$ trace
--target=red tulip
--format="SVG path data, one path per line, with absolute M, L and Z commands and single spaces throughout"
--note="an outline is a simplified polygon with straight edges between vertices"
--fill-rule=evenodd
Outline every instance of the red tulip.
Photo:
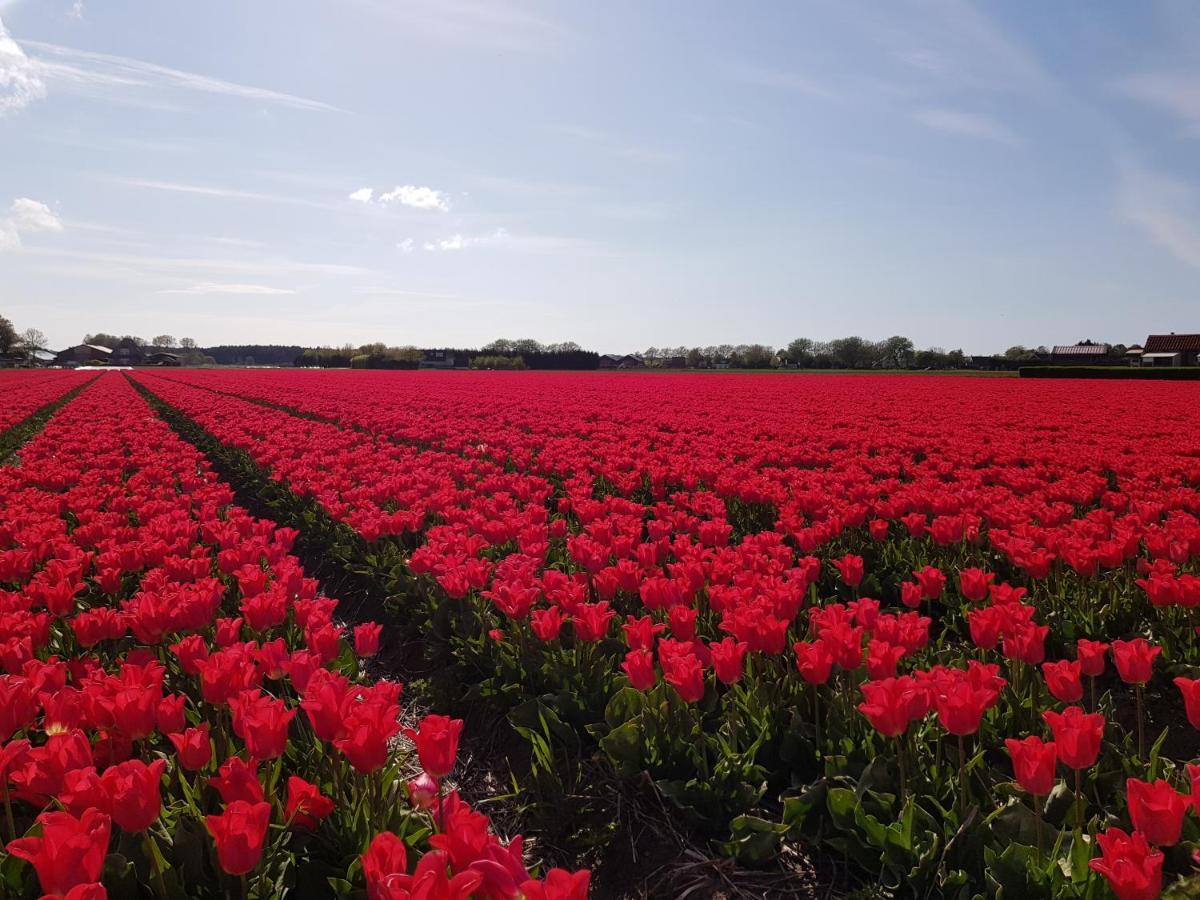
M 664 680 L 671 685 L 685 702 L 694 703 L 703 698 L 705 691 L 704 666 L 692 652 L 660 659 L 663 669 Z
M 289 709 L 285 701 L 251 690 L 240 693 L 231 702 L 233 731 L 245 742 L 250 757 L 256 760 L 269 760 L 281 756 L 286 748 L 290 723 L 297 713 L 297 709 Z
M 587 900 L 590 878 L 590 870 L 584 869 L 572 873 L 558 868 L 554 868 L 547 872 L 544 881 L 528 880 L 521 885 L 520 890 L 525 900 Z
M 208 783 L 216 789 L 225 803 L 230 804 L 239 800 L 249 803 L 261 802 L 264 798 L 262 786 L 257 776 L 257 761 L 246 762 L 238 757 L 231 757 L 219 768 L 217 776 L 209 777 Z
M 959 580 L 960 594 L 967 600 L 977 602 L 987 598 L 990 585 L 996 576 L 990 573 L 986 573 L 977 568 L 966 568 L 959 571 Z
M 1005 744 L 1012 759 L 1015 777 L 1021 788 L 1036 797 L 1046 796 L 1050 793 L 1055 782 L 1055 774 L 1057 755 L 1055 741 L 1043 742 L 1041 738 L 1032 735 L 1021 740 L 1006 739 Z
M 1178 842 L 1181 834 L 1184 815 L 1190 805 L 1190 796 L 1178 793 L 1167 781 L 1160 779 L 1151 783 L 1129 778 L 1126 783 L 1130 816 L 1135 829 L 1143 834 L 1149 842 L 1158 846 L 1172 846 Z
M 1156 900 L 1161 893 L 1163 856 L 1162 852 L 1151 848 L 1144 836 L 1136 831 L 1131 836 L 1118 828 L 1111 828 L 1104 832 L 1096 835 L 1096 842 L 1101 851 L 1101 857 L 1090 861 L 1088 866 L 1105 877 L 1118 900 Z
M 243 800 L 236 800 L 227 806 L 222 814 L 205 816 L 205 821 L 214 840 L 221 869 L 228 874 L 235 876 L 243 875 L 253 870 L 261 859 L 270 816 L 271 805 L 265 802 L 249 803 Z
M 1112 642 L 1112 653 L 1119 675 L 1124 682 L 1137 685 L 1144 685 L 1151 679 L 1154 660 L 1161 652 L 1161 647 L 1152 645 L 1142 637 L 1129 641 L 1116 640 Z
M 561 610 L 557 605 L 534 610 L 531 614 L 530 621 L 532 630 L 541 641 L 548 642 L 558 638 L 564 621 Z
M 870 680 L 874 681 L 895 676 L 899 661 L 905 656 L 906 651 L 903 646 L 892 644 L 886 641 L 873 639 L 868 642 L 867 651 L 867 673 Z
M 176 749 L 180 767 L 188 771 L 199 771 L 207 766 L 212 756 L 212 745 L 210 740 L 208 723 L 202 723 L 200 726 L 188 729 L 181 733 L 173 733 L 166 735 Z
M 322 795 L 318 787 L 296 776 L 290 776 L 287 783 L 287 799 L 285 807 L 285 815 L 295 828 L 315 829 L 319 821 L 329 816 L 334 810 L 334 800 Z
M 108 812 L 116 823 L 125 831 L 134 833 L 144 831 L 159 817 L 161 802 L 161 778 L 166 766 L 166 761 L 160 758 L 148 765 L 139 760 L 131 760 L 108 768 L 101 774 L 101 784 L 108 798 Z
M 1109 648 L 1109 644 L 1102 642 L 1085 639 L 1080 639 L 1077 643 L 1077 658 L 1081 664 L 1082 673 L 1090 677 L 1097 677 L 1103 675 L 1106 665 L 1106 655 Z
M 388 895 L 385 891 L 385 883 L 390 876 L 405 873 L 407 869 L 407 849 L 403 840 L 391 832 L 383 832 L 375 836 L 366 852 L 360 858 L 366 884 L 368 900 L 387 900 Z
M 841 579 L 847 586 L 854 588 L 860 585 L 864 576 L 864 561 L 862 557 L 852 554 L 846 554 L 842 558 L 833 561 L 833 565 L 838 571 Z
M 1043 718 L 1052 729 L 1059 757 L 1067 767 L 1078 770 L 1089 768 L 1095 763 L 1100 751 L 1105 723 L 1104 716 L 1098 713 L 1088 714 L 1076 706 L 1070 706 L 1061 713 L 1053 711 L 1043 711 Z
M 438 779 L 448 776 L 453 769 L 457 754 L 459 737 L 463 728 L 463 721 L 440 715 L 431 714 L 424 717 L 419 723 L 419 730 L 415 731 L 410 728 L 404 729 L 404 734 L 415 743 L 422 768 L 429 774 Z
M 915 681 L 909 675 L 897 678 L 891 677 L 876 681 L 864 682 L 860 687 L 865 700 L 856 707 L 867 717 L 873 727 L 884 737 L 896 737 L 905 732 L 909 726 L 913 702 L 913 696 L 919 689 Z
M 46 812 L 38 816 L 37 821 L 41 828 L 41 836 L 20 838 L 9 843 L 6 850 L 13 855 L 30 863 L 36 871 L 42 891 L 48 895 L 65 895 L 76 887 L 98 882 L 104 865 L 111 833 L 111 818 L 97 809 L 89 809 L 78 818 L 66 812 Z
M 633 687 L 640 691 L 646 691 L 653 687 L 656 681 L 653 656 L 649 650 L 643 649 L 633 649 L 628 652 L 621 666 Z
M 1057 700 L 1067 703 L 1072 703 L 1081 699 L 1083 694 L 1083 688 L 1081 680 L 1081 665 L 1079 661 L 1061 660 L 1061 661 L 1043 663 L 1042 669 L 1048 689 Z
M 923 597 L 928 600 L 936 600 L 942 595 L 946 581 L 946 576 L 936 567 L 926 565 L 922 569 L 912 572 L 921 588 Z
M 732 637 L 726 637 L 720 642 L 715 642 L 708 645 L 712 660 L 713 668 L 717 678 L 724 684 L 732 684 L 740 681 L 743 675 L 743 662 L 748 645 L 744 642 L 737 641 Z
M 382 625 L 374 622 L 365 622 L 355 626 L 353 632 L 355 651 L 360 658 L 367 658 L 375 656 L 379 650 Z
M 1200 679 L 1192 679 L 1181 676 L 1174 679 L 1174 684 L 1181 690 L 1188 720 L 1193 727 L 1200 729 Z
M 822 641 L 808 642 L 803 642 L 794 643 L 793 648 L 796 658 L 796 665 L 803 679 L 810 684 L 825 684 L 830 676 L 834 660 L 833 656 L 826 645 Z
M 903 605 L 911 609 L 918 609 L 923 598 L 920 584 L 913 582 L 902 582 L 900 586 L 901 591 L 900 598 Z

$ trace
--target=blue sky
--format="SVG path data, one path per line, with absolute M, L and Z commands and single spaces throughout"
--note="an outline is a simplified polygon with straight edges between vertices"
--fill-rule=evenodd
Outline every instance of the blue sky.
M 0 0 L 0 313 L 64 346 L 90 331 L 191 336 L 201 343 L 252 343 L 478 345 L 498 336 L 574 341 L 605 352 L 664 346 L 906 334 L 922 346 L 962 347 L 971 353 L 1089 338 L 1132 343 L 1153 331 L 1200 331 L 1200 5 L 1186 2 L 972 3 L 966 0 L 534 3 L 474 0 L 208 0 Z

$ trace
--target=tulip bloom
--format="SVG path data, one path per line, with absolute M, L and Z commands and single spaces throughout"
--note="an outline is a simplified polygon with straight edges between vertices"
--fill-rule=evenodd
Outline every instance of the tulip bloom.
M 209 784 L 216 789 L 227 805 L 239 800 L 251 803 L 261 802 L 264 798 L 263 789 L 257 775 L 257 761 L 246 762 L 238 757 L 230 757 L 220 767 L 217 775 L 208 779 Z
M 621 665 L 621 668 L 629 679 L 631 686 L 640 691 L 646 691 L 653 687 L 656 681 L 653 656 L 649 650 L 643 649 L 635 649 L 629 651 Z
M 1161 647 L 1152 645 L 1143 638 L 1137 638 L 1131 641 L 1112 641 L 1112 653 L 1120 678 L 1128 684 L 1144 685 L 1151 679 L 1154 660 L 1161 652 Z
M 713 667 L 716 677 L 724 684 L 732 684 L 741 680 L 743 673 L 743 661 L 749 644 L 737 641 L 732 637 L 726 637 L 719 643 L 715 642 L 709 645 Z
M 865 715 L 875 729 L 884 737 L 897 737 L 906 731 L 910 722 L 910 713 L 912 706 L 912 696 L 918 689 L 914 680 L 907 675 L 899 678 L 891 677 L 876 681 L 864 682 L 860 687 L 865 700 L 856 707 Z
M 1036 797 L 1046 796 L 1050 793 L 1055 782 L 1055 771 L 1057 760 L 1056 744 L 1052 741 L 1045 742 L 1034 734 L 1021 740 L 1009 738 L 1005 740 L 1005 745 L 1012 759 L 1015 778 L 1022 789 Z
M 864 576 L 864 561 L 862 557 L 852 554 L 847 554 L 841 558 L 833 561 L 833 565 L 838 571 L 841 579 L 848 587 L 857 588 L 861 583 Z
M 222 814 L 205 816 L 205 820 L 216 846 L 219 865 L 225 873 L 235 876 L 245 875 L 256 867 L 261 858 L 269 821 L 271 807 L 267 802 L 249 803 L 243 800 L 237 800 L 228 805 Z
M 912 573 L 921 587 L 922 596 L 927 600 L 935 600 L 940 597 L 945 587 L 946 577 L 938 568 L 928 565 Z
M 1060 760 L 1070 768 L 1078 770 L 1090 768 L 1098 758 L 1105 725 L 1104 716 L 1098 713 L 1087 714 L 1078 706 L 1070 706 L 1061 713 L 1053 711 L 1043 711 L 1043 718 L 1052 729 Z
M 51 896 L 65 895 L 77 887 L 98 882 L 104 865 L 111 833 L 111 818 L 97 809 L 89 809 L 78 818 L 66 812 L 46 812 L 38 816 L 37 822 L 41 827 L 41 837 L 20 838 L 9 843 L 6 850 L 13 855 L 30 863 L 37 873 L 42 892 Z
M 1183 818 L 1190 805 L 1190 796 L 1179 793 L 1167 781 L 1160 779 L 1151 784 L 1137 779 L 1128 779 L 1126 783 L 1128 804 L 1131 820 L 1136 831 L 1142 833 L 1148 842 L 1160 847 L 1171 846 L 1179 842 L 1182 829 Z
M 1065 703 L 1073 703 L 1079 701 L 1084 693 L 1081 678 L 1081 665 L 1079 661 L 1062 660 L 1057 662 L 1047 662 L 1042 664 L 1042 669 L 1048 689 L 1053 696 L 1058 700 Z
M 801 641 L 794 644 L 793 648 L 796 658 L 796 666 L 802 677 L 807 682 L 814 685 L 826 683 L 830 676 L 834 660 L 833 656 L 828 647 L 822 641 L 810 642 Z
M 379 652 L 380 636 L 383 626 L 374 622 L 366 622 L 355 626 L 353 630 L 353 635 L 356 654 L 361 658 L 367 658 L 375 656 Z
M 390 876 L 407 872 L 407 849 L 404 841 L 392 832 L 380 832 L 371 842 L 367 851 L 360 857 L 362 869 L 366 883 L 368 900 L 385 900 L 392 895 L 386 891 L 385 883 Z
M 158 818 L 161 804 L 160 782 L 167 762 L 160 758 L 148 765 L 139 760 L 132 760 L 107 768 L 99 778 L 108 800 L 107 812 L 112 816 L 113 821 L 125 831 L 133 833 L 144 831 Z
M 977 568 L 967 568 L 959 571 L 959 582 L 960 594 L 969 601 L 978 602 L 986 598 L 988 594 L 990 584 L 994 581 L 995 575 L 990 573 L 986 573 Z
M 544 881 L 527 880 L 520 887 L 521 896 L 528 900 L 587 900 L 590 878 L 590 870 L 583 869 L 573 873 L 559 868 L 553 868 L 547 872 Z
M 441 715 L 431 714 L 424 717 L 419 724 L 419 731 L 408 728 L 404 729 L 404 733 L 416 746 L 422 768 L 433 777 L 440 779 L 450 774 L 453 769 L 457 755 L 459 738 L 464 725 L 462 720 L 454 719 Z
M 334 810 L 333 800 L 321 794 L 318 787 L 296 776 L 290 776 L 287 783 L 287 801 L 285 807 L 285 814 L 294 827 L 309 829 L 315 829 L 319 821 L 329 816 Z
M 203 722 L 200 726 L 188 729 L 181 733 L 173 733 L 166 735 L 176 749 L 180 767 L 187 771 L 197 771 L 206 767 L 212 758 L 212 746 L 209 733 L 209 724 Z
M 1077 658 L 1081 665 L 1082 674 L 1092 678 L 1102 676 L 1106 667 L 1106 655 L 1110 645 L 1104 642 L 1080 638 L 1077 643 Z
M 1105 877 L 1118 900 L 1157 900 L 1162 890 L 1163 852 L 1151 848 L 1144 836 L 1136 831 L 1131 836 L 1118 828 L 1111 828 L 1104 832 L 1096 835 L 1096 842 L 1101 851 L 1101 858 L 1089 860 L 1089 867 Z
M 1174 678 L 1174 684 L 1181 690 L 1188 720 L 1193 727 L 1200 729 L 1200 679 L 1191 679 L 1182 676 Z
M 691 652 L 675 656 L 671 656 L 660 660 L 663 666 L 664 680 L 671 685 L 685 702 L 694 703 L 703 698 L 705 691 L 705 680 L 703 663 Z

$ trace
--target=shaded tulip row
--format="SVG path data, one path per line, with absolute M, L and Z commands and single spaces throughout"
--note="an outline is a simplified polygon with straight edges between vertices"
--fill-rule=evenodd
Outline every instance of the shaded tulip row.
M 196 449 L 178 438 L 121 376 L 109 373 L 60 410 L 20 452 L 19 464 L 0 467 L 0 776 L 5 850 L 0 856 L 4 895 L 91 898 L 142 891 L 158 896 L 347 896 L 362 890 L 371 898 L 446 897 L 584 897 L 589 875 L 553 871 L 544 882 L 529 875 L 520 837 L 507 843 L 446 784 L 455 767 L 462 721 L 428 714 L 401 735 L 399 683 L 365 680 L 362 660 L 378 652 L 380 629 L 371 622 L 348 629 L 337 619 L 337 600 L 323 595 L 290 550 L 297 533 L 246 513 Z

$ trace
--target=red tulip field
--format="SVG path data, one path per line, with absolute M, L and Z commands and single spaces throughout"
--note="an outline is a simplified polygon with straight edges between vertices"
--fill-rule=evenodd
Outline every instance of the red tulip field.
M 1200 897 L 1200 387 L 1184 383 L 891 376 L 166 369 L 100 373 L 47 371 L 0 374 L 0 897 L 141 897 L 573 900 L 591 896 L 760 896 L 1140 898 Z

